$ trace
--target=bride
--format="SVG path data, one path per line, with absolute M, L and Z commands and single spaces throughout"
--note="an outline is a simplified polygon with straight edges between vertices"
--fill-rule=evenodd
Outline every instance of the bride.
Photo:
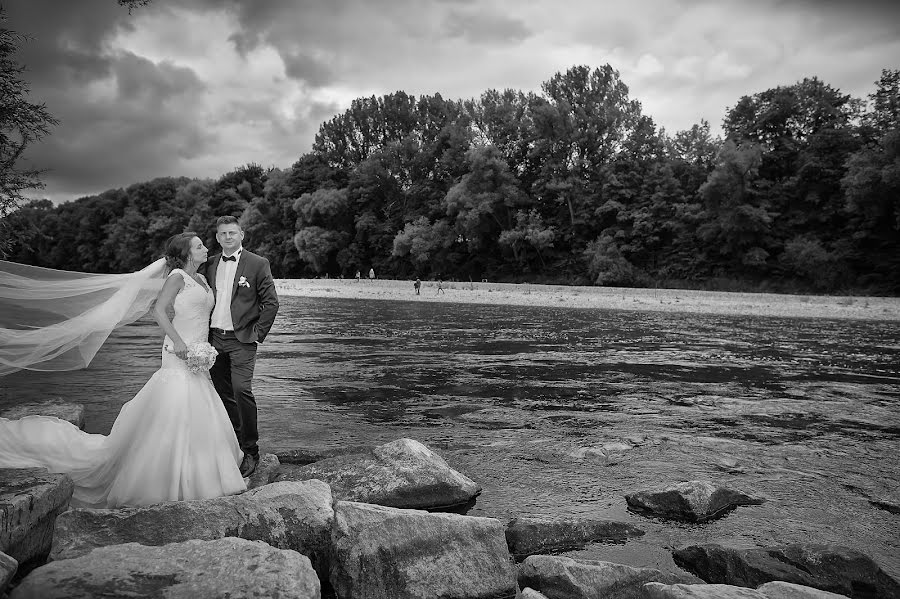
M 168 274 L 156 298 L 153 314 L 166 335 L 163 345 L 161 365 L 135 397 L 123 405 L 108 436 L 86 433 L 67 421 L 48 416 L 29 416 L 16 420 L 0 419 L 0 467 L 15 468 L 38 467 L 69 475 L 75 483 L 72 506 L 108 508 L 147 505 L 166 501 L 210 498 L 242 492 L 247 488 L 238 468 L 243 455 L 228 416 L 205 368 L 193 373 L 186 361 L 189 345 L 207 340 L 214 295 L 197 268 L 207 260 L 207 248 L 195 233 L 189 232 L 173 236 L 166 245 L 165 264 Z M 98 305 L 95 311 L 115 326 L 122 321 Z M 33 333 L 0 329 L 14 339 Z M 58 324 L 74 329 L 76 318 Z M 55 350 L 48 361 L 65 352 Z M 168 312 L 174 307 L 174 318 L 169 321 Z

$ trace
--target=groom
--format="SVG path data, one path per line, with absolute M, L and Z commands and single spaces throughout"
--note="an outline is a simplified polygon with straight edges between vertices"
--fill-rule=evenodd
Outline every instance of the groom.
M 268 261 L 264 258 L 242 248 L 243 232 L 234 216 L 223 216 L 216 220 L 216 238 L 222 249 L 222 254 L 213 255 L 205 264 L 205 275 L 215 295 L 215 305 L 211 317 L 209 341 L 219 354 L 210 372 L 213 383 L 227 411 L 244 455 L 240 468 L 241 474 L 248 478 L 255 470 L 259 461 L 257 410 L 252 388 L 257 346 L 264 340 L 274 321 L 279 307 L 279 303 Z

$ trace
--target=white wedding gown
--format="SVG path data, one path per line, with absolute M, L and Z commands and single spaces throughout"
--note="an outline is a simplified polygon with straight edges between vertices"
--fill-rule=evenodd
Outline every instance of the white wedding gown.
M 54 473 L 67 473 L 75 483 L 72 506 L 105 508 L 148 505 L 165 501 L 209 498 L 238 493 L 247 488 L 238 468 L 243 455 L 226 411 L 212 384 L 208 372 L 192 373 L 183 360 L 165 350 L 171 341 L 166 337 L 162 353 L 162 365 L 133 399 L 124 404 L 108 435 L 86 433 L 67 421 L 45 416 L 29 416 L 16 420 L 0 419 L 0 467 L 14 468 L 43 467 Z M 173 325 L 186 344 L 207 340 L 210 314 L 214 304 L 213 293 L 176 268 L 169 276 L 181 276 L 185 283 L 175 300 Z

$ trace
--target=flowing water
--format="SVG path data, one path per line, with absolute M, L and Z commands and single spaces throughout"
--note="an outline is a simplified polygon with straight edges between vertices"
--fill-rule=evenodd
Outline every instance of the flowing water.
M 268 341 L 260 348 L 254 387 L 260 410 L 261 449 L 266 452 L 299 447 L 320 451 L 371 446 L 406 436 L 423 442 L 484 488 L 470 514 L 508 519 L 518 516 L 578 516 L 628 521 L 648 534 L 623 544 L 595 544 L 567 555 L 674 569 L 669 550 L 687 544 L 713 542 L 744 547 L 801 542 L 838 543 L 870 554 L 892 576 L 900 578 L 900 515 L 875 506 L 870 500 L 900 504 L 900 326 L 893 322 L 815 320 L 592 310 L 286 297 Z M 107 433 L 121 405 L 137 392 L 159 363 L 160 333 L 153 322 L 139 322 L 115 333 L 89 369 L 71 373 L 17 373 L 1 381 L 0 406 L 57 396 L 85 405 L 89 431 Z M 708 479 L 767 499 L 763 505 L 742 507 L 715 522 L 699 525 L 673 524 L 632 514 L 625 509 L 624 494 L 690 479 Z

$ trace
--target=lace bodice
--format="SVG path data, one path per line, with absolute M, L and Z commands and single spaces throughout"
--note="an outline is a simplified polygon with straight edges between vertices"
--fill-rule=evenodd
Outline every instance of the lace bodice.
M 187 346 L 198 341 L 207 341 L 209 330 L 210 317 L 215 301 L 212 291 L 206 288 L 181 269 L 173 269 L 168 277 L 181 276 L 184 282 L 184 286 L 176 296 L 173 305 L 175 313 L 172 324 Z M 163 368 L 184 368 L 186 363 L 164 349 L 171 346 L 171 340 L 166 336 L 163 347 Z

